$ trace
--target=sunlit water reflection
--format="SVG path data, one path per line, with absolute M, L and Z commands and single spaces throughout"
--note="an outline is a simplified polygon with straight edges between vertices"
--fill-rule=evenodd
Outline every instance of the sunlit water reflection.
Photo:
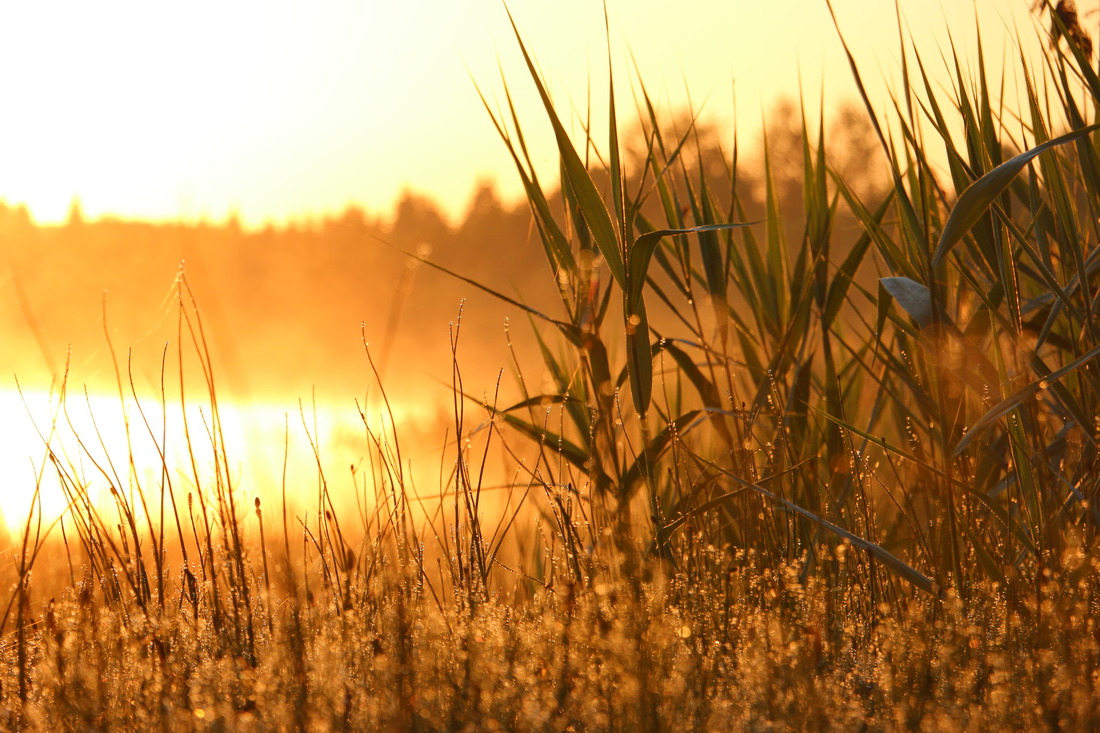
M 142 491 L 150 513 L 160 515 L 162 500 L 170 513 L 170 493 L 185 507 L 188 495 L 202 491 L 211 498 L 218 487 L 232 489 L 240 515 L 251 514 L 257 497 L 267 506 L 278 506 L 285 489 L 288 503 L 305 513 L 316 507 L 320 485 L 327 485 L 337 507 L 356 512 L 372 501 L 380 472 L 379 448 L 367 428 L 377 436 L 392 466 L 397 462 L 392 426 L 382 406 L 368 405 L 362 415 L 354 399 L 338 404 L 255 402 L 219 402 L 216 407 L 198 398 L 162 405 L 158 399 L 136 399 L 72 390 L 63 398 L 46 390 L 0 390 L 0 462 L 3 484 L 0 494 L 0 514 L 9 530 L 23 527 L 34 503 L 47 523 L 62 515 L 75 488 L 80 487 L 101 511 L 110 507 L 113 486 L 140 512 Z M 394 407 L 405 482 L 438 486 L 440 467 L 446 465 L 438 408 L 428 403 Z

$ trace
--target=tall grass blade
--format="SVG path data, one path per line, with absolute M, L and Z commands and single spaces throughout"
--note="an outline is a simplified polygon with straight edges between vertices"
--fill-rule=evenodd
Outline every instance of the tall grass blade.
M 806 509 L 756 484 L 745 480 L 726 469 L 707 461 L 708 466 L 743 489 L 751 491 L 807 519 L 833 534 L 868 552 L 899 576 L 921 590 L 934 595 L 938 590 L 936 584 L 929 578 L 915 569 L 881 546 L 862 538 Z M 736 490 L 707 504 L 714 504 L 721 499 L 727 499 L 741 492 Z
M 931 261 L 933 270 L 939 267 L 946 255 L 981 218 L 997 196 L 1002 193 L 1025 166 L 1038 155 L 1052 148 L 1081 139 L 1100 127 L 1100 123 L 1096 123 L 1048 141 L 1014 157 L 982 176 L 963 191 L 948 217 Z
M 514 20 L 509 11 L 509 19 L 532 80 L 536 87 L 548 118 L 553 128 L 562 164 L 563 174 L 573 192 L 585 222 L 617 283 L 625 290 L 626 278 L 624 255 L 611 217 L 585 165 L 572 143 L 554 107 L 522 39 Z
M 970 427 L 966 436 L 955 446 L 954 455 L 958 457 L 982 431 L 1042 391 L 1052 387 L 1060 379 L 1081 367 L 1091 360 L 1100 356 L 1100 345 L 1062 368 L 1030 383 L 1013 394 L 997 403 Z M 1091 442 L 1095 442 L 1091 431 L 1085 429 L 1084 434 Z

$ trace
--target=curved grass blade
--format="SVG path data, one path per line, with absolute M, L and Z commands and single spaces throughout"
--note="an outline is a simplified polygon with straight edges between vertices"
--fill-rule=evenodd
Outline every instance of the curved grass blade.
M 575 196 L 579 208 L 591 233 L 615 280 L 625 289 L 626 273 L 623 253 L 613 222 L 606 206 L 556 112 L 545 87 L 541 80 L 514 21 L 509 11 L 509 18 L 520 49 L 554 131 L 562 164 L 562 170 Z
M 709 408 L 720 409 L 722 405 L 720 393 L 716 386 L 706 377 L 692 359 L 689 354 L 667 339 L 659 342 L 659 348 L 663 350 L 673 358 L 677 366 L 693 385 L 697 391 L 705 406 Z
M 408 251 L 374 234 L 369 234 L 374 240 L 426 265 L 474 287 L 533 316 L 556 326 L 569 341 L 576 345 L 581 345 L 581 336 L 580 329 L 573 325 L 551 317 L 521 302 L 502 293 L 430 260 L 423 256 Z
M 627 277 L 628 285 L 628 305 L 633 307 L 641 300 L 650 261 L 659 243 L 664 237 L 743 228 L 762 223 L 759 221 L 706 225 L 686 228 L 662 229 L 644 233 L 636 239 L 630 249 Z
M 1068 365 L 1040 379 L 1030 383 L 993 407 L 971 426 L 966 435 L 957 443 L 953 456 L 958 457 L 978 433 L 1015 409 L 1027 400 L 1050 386 L 1055 382 L 1092 359 L 1100 355 L 1100 347 L 1096 347 Z
M 648 319 L 643 296 L 649 263 L 656 248 L 662 238 L 666 236 L 732 229 L 749 226 L 755 222 L 698 226 L 681 229 L 663 229 L 645 233 L 638 237 L 630 248 L 624 293 L 624 314 L 627 343 L 628 370 L 631 381 L 633 403 L 639 415 L 645 415 L 650 403 L 652 388 L 652 350 L 649 338 Z
M 475 88 L 493 124 L 509 152 L 521 178 L 528 203 L 534 215 L 534 220 L 547 256 L 556 276 L 559 269 L 564 267 L 567 272 L 573 272 L 576 267 L 567 239 L 552 215 L 549 204 L 539 182 L 525 143 L 521 127 L 508 86 L 504 84 L 504 92 L 517 139 L 513 141 L 503 122 L 493 111 L 483 93 L 475 83 Z M 521 161 L 520 152 L 524 155 Z
M 660 456 L 674 439 L 684 431 L 686 425 L 689 425 L 702 414 L 702 410 L 691 410 L 672 421 L 668 426 L 652 439 L 642 453 L 626 471 L 623 475 L 622 482 L 623 499 L 628 500 L 633 494 L 639 482 L 652 475 L 652 469 Z
M 541 427 L 515 416 L 504 410 L 497 410 L 495 414 L 502 419 L 510 426 L 542 445 L 558 451 L 568 463 L 581 470 L 588 472 L 591 468 L 591 463 L 588 451 L 559 434 Z M 463 393 L 464 397 L 484 407 L 489 408 L 484 401 L 467 394 Z M 526 400 L 508 409 L 515 409 L 525 406 L 530 401 Z
M 739 486 L 740 488 L 708 502 L 706 506 L 714 506 L 724 500 L 749 490 L 807 519 L 837 536 L 866 551 L 885 565 L 897 575 L 921 590 L 933 594 L 937 592 L 937 587 L 933 580 L 921 573 L 881 546 L 862 538 L 810 511 L 754 483 L 745 480 L 728 470 L 710 461 L 704 463 Z
M 1038 549 L 1016 519 L 994 501 L 993 497 L 975 488 L 969 483 L 952 476 L 928 462 L 920 459 L 912 453 L 890 443 L 884 438 L 874 436 L 870 433 L 856 428 L 841 420 L 825 413 L 821 413 L 824 417 L 865 440 L 868 445 L 874 445 L 893 455 L 899 456 L 946 481 L 983 504 L 998 520 L 1002 526 L 1012 531 L 1017 538 L 1032 554 Z
M 1050 140 L 1006 161 L 981 177 L 963 191 L 948 217 L 931 262 L 934 271 L 950 251 L 981 218 L 997 196 L 1003 192 L 1022 169 L 1034 158 L 1047 150 L 1082 138 L 1100 128 L 1099 122 Z

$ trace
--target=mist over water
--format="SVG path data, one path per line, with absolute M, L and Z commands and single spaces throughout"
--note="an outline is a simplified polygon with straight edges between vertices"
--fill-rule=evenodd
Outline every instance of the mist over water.
M 164 501 L 165 516 L 171 516 L 172 493 L 182 514 L 190 496 L 212 498 L 220 491 L 232 491 L 240 513 L 251 514 L 257 497 L 265 507 L 280 507 L 284 494 L 294 516 L 316 513 L 322 487 L 338 511 L 370 511 L 382 470 L 394 481 L 397 468 L 380 466 L 379 450 L 395 461 L 399 447 L 404 463 L 401 480 L 427 494 L 437 494 L 440 466 L 453 461 L 453 446 L 444 446 L 439 413 L 414 403 L 393 413 L 393 420 L 373 399 L 362 414 L 363 403 L 326 403 L 224 402 L 215 409 L 197 399 L 182 406 L 178 399 L 163 406 L 156 398 L 137 399 L 75 390 L 64 397 L 45 390 L 0 389 L 0 410 L 5 417 L 0 435 L 0 465 L 4 466 L 5 485 L 0 512 L 9 531 L 22 527 L 35 500 L 47 524 L 62 515 L 72 496 L 85 493 L 101 510 L 110 506 L 114 486 L 141 515 L 146 507 L 157 521 Z
M 504 407 L 541 393 L 554 394 L 567 386 L 552 384 L 533 333 L 554 329 L 537 315 L 508 304 L 483 288 L 516 300 L 554 318 L 562 316 L 558 289 L 524 203 L 503 203 L 487 183 L 474 194 L 464 218 L 452 226 L 431 201 L 408 192 L 385 217 L 351 208 L 340 216 L 248 231 L 234 219 L 218 225 L 85 220 L 77 201 L 63 226 L 38 226 L 24 209 L 0 204 L 0 331 L 8 348 L 0 358 L 0 392 L 4 405 L 0 451 L 9 487 L 0 508 L 9 524 L 23 521 L 36 485 L 41 484 L 43 509 L 64 507 L 58 482 L 66 477 L 95 491 L 172 486 L 184 502 L 188 491 L 220 480 L 238 490 L 248 512 L 254 499 L 277 495 L 316 512 L 319 485 L 358 508 L 364 494 L 387 482 L 404 481 L 423 497 L 446 493 L 457 456 L 454 389 L 458 378 L 466 399 L 463 431 L 473 430 L 487 418 L 479 399 Z M 857 175 L 867 161 L 865 138 L 851 113 L 841 110 L 834 146 L 839 163 L 852 161 L 852 180 L 867 189 L 878 185 L 877 178 Z M 775 108 L 768 142 L 777 160 L 798 160 L 800 134 L 794 106 Z M 774 169 L 783 212 L 793 212 L 789 231 L 801 231 L 799 170 Z M 760 218 L 761 180 L 747 171 L 738 181 L 746 219 Z M 725 152 L 708 142 L 692 154 L 703 171 L 724 165 Z M 516 469 L 514 457 L 492 455 L 488 484 L 500 484 Z M 658 302 L 651 316 L 655 329 L 667 325 Z M 60 385 L 65 385 L 67 411 L 58 411 Z M 856 228 L 838 214 L 836 231 Z M 638 137 L 628 155 L 645 154 Z M 48 459 L 47 440 L 58 461 Z
M 519 319 L 491 298 L 405 254 L 415 253 L 505 288 L 516 272 L 534 279 L 534 268 L 517 266 L 516 259 L 540 254 L 518 241 L 527 237 L 521 208 L 503 206 L 486 187 L 461 228 L 450 228 L 430 203 L 409 194 L 388 221 L 353 209 L 337 219 L 245 232 L 233 220 L 223 225 L 154 224 L 108 220 L 87 222 L 76 203 L 65 226 L 37 226 L 23 209 L 0 205 L 0 332 L 7 347 L 0 359 L 0 455 L 7 483 L 1 509 L 8 524 L 23 522 L 37 484 L 46 517 L 63 507 L 57 469 L 93 494 L 112 485 L 125 490 L 138 481 L 147 490 L 171 481 L 184 502 L 188 490 L 222 476 L 251 504 L 254 498 L 280 495 L 285 484 L 288 501 L 314 508 L 320 483 L 352 505 L 380 468 L 367 460 L 372 447 L 399 461 L 392 434 L 397 428 L 404 481 L 425 495 L 438 495 L 453 463 L 441 458 L 446 441 L 453 441 L 452 340 L 471 395 L 490 394 L 499 371 L 511 362 L 504 333 L 505 318 Z M 526 350 L 530 337 L 525 323 L 514 339 Z

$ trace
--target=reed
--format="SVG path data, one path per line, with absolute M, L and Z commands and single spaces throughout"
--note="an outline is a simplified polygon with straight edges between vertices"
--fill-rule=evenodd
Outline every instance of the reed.
M 1096 279 L 1100 186 L 1097 127 L 1100 85 L 1078 17 L 1044 1 L 1041 61 L 1017 58 L 1024 107 L 1008 107 L 982 58 L 969 69 L 947 48 L 951 85 L 933 84 L 928 49 L 912 48 L 898 27 L 904 82 L 885 104 L 861 100 L 886 176 L 878 187 L 843 172 L 823 110 L 798 109 L 797 161 L 780 159 L 776 140 L 765 140 L 762 170 L 750 173 L 736 138 L 726 151 L 695 117 L 677 126 L 661 119 L 639 79 L 641 148 L 624 143 L 626 124 L 611 101 L 607 141 L 571 137 L 520 35 L 515 34 L 561 154 L 558 196 L 537 177 L 506 85 L 503 112 L 485 104 L 521 176 L 560 308 L 552 314 L 480 285 L 530 315 L 540 353 L 514 358 L 515 400 L 502 376 L 493 397 L 474 395 L 463 380 L 460 316 L 451 332 L 453 417 L 439 494 L 423 497 L 410 482 L 395 416 L 380 380 L 374 386 L 388 419 L 374 420 L 360 404 L 367 459 L 352 475 L 357 511 L 339 502 L 306 408 L 300 410 L 319 469 L 307 504 L 284 477 L 280 500 L 258 498 L 234 480 L 200 313 L 180 278 L 178 339 L 161 363 L 160 413 L 200 402 L 203 418 L 183 421 L 184 460 L 170 456 L 168 426 L 139 411 L 121 455 L 85 434 L 75 460 L 54 450 L 53 435 L 70 420 L 65 392 L 42 432 L 48 470 L 64 489 L 69 509 L 52 525 L 37 502 L 8 552 L 0 631 L 0 726 L 13 729 L 310 730 L 925 728 L 1090 728 L 1100 717 L 1097 413 L 1100 393 Z M 486 478 L 499 451 L 516 471 L 503 502 L 492 503 Z M 133 469 L 137 435 L 158 445 L 162 468 L 153 478 Z M 120 404 L 140 398 L 127 369 L 115 361 Z M 109 486 L 109 503 L 94 500 L 92 485 Z M 782 194 L 797 183 L 800 203 Z M 745 182 L 763 180 L 759 197 Z

